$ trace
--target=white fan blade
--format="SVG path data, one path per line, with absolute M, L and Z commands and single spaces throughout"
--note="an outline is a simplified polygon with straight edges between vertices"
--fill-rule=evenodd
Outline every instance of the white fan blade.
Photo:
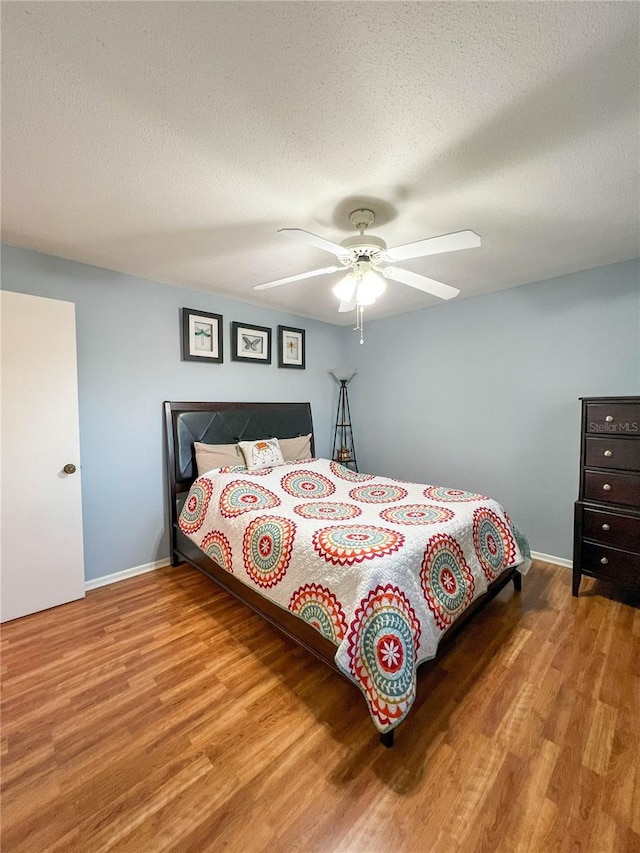
M 479 247 L 481 243 L 481 237 L 470 230 L 462 231 L 443 235 L 387 249 L 382 253 L 384 259 L 392 262 L 465 249 Z
M 460 293 L 459 289 L 416 273 L 403 269 L 392 266 L 377 270 L 385 277 L 405 284 L 425 292 L 443 299 L 450 299 L 456 296 Z
M 330 267 L 313 270 L 308 272 L 279 279 L 257 285 L 252 288 L 256 290 L 263 290 L 300 280 L 326 274 L 330 274 L 345 269 L 340 266 L 332 266 Z
M 356 302 L 341 302 L 338 309 L 339 313 L 343 313 L 348 312 L 355 310 L 356 306 Z
M 286 228 L 284 229 L 279 229 L 277 233 L 282 233 L 288 236 L 327 251 L 339 257 L 345 257 L 349 256 L 349 250 L 338 244 L 304 230 L 295 228 Z

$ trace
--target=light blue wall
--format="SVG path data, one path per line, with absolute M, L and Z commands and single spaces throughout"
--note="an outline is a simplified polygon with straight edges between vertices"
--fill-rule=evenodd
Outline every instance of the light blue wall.
M 344 330 L 338 327 L 257 307 L 208 294 L 164 285 L 4 245 L 2 249 L 2 288 L 76 303 L 85 562 L 87 581 L 167 557 L 169 552 L 165 516 L 165 468 L 162 423 L 163 400 L 311 401 L 318 455 L 330 455 L 337 387 L 327 370 L 343 363 Z M 278 369 L 275 347 L 271 366 L 230 362 L 229 323 L 233 320 L 272 327 L 275 346 L 278 323 L 307 329 L 306 370 Z M 224 363 L 220 365 L 180 361 L 180 310 L 182 306 L 220 313 L 224 316 Z
M 362 348 L 350 330 L 202 293 L 164 285 L 3 245 L 2 286 L 6 289 L 72 301 L 76 303 L 86 574 L 89 580 L 164 558 L 169 553 L 166 532 L 162 400 L 310 400 L 319 455 L 330 455 L 338 387 L 326 371 L 335 366 L 358 368 L 349 391 L 360 470 L 480 491 L 501 501 L 530 538 L 533 550 L 571 559 L 573 503 L 578 492 L 579 396 L 640 393 L 640 261 L 626 262 L 366 324 L 366 341 Z M 229 322 L 233 320 L 270 326 L 289 325 L 307 328 L 307 370 L 299 371 L 236 363 L 229 360 Z M 179 310 L 185 306 L 224 314 L 225 364 L 216 365 L 180 361 Z
M 498 499 L 527 534 L 534 550 L 566 559 L 572 558 L 573 503 L 578 495 L 580 396 L 640 394 L 640 263 L 638 259 L 470 299 L 449 302 L 430 309 L 368 323 L 363 347 L 353 332 L 346 354 L 347 363 L 358 369 L 349 391 L 360 470 L 481 492 Z

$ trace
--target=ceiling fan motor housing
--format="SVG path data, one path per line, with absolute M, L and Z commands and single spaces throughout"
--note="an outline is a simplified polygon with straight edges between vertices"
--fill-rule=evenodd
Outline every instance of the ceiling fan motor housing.
M 345 254 L 351 254 L 371 256 L 378 255 L 387 249 L 385 241 L 372 235 L 358 235 L 341 241 L 341 245 L 347 250 Z
M 371 226 L 375 218 L 373 211 L 366 209 L 359 209 L 352 211 L 349 217 L 354 227 L 360 231 L 359 235 L 353 236 L 341 241 L 341 245 L 348 251 L 348 255 L 343 262 L 351 265 L 361 261 L 369 261 L 378 264 L 381 260 L 381 253 L 387 249 L 386 242 L 380 238 L 363 233 L 365 229 Z

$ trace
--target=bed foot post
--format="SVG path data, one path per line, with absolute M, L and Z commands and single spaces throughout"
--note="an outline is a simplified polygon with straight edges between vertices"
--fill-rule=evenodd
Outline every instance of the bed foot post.
M 516 570 L 513 575 L 513 579 L 514 587 L 515 591 L 520 592 L 522 588 L 522 575 Z
M 381 744 L 387 748 L 393 747 L 394 741 L 394 730 L 390 730 L 390 731 L 380 734 L 380 740 Z

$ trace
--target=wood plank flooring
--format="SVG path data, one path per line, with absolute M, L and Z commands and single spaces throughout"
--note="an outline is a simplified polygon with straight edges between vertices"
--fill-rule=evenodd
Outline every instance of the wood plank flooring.
M 537 562 L 516 595 L 511 584 L 452 641 L 442 658 L 421 668 L 417 700 L 410 717 L 397 729 L 394 749 L 382 748 L 359 691 L 190 568 L 164 569 L 90 592 L 86 599 L 6 624 L 2 631 L 2 853 L 165 851 L 258 851 L 324 853 L 435 853 L 579 851 L 620 853 L 640 851 L 640 609 L 596 593 L 595 581 L 584 580 L 580 599 L 571 598 L 569 570 Z

